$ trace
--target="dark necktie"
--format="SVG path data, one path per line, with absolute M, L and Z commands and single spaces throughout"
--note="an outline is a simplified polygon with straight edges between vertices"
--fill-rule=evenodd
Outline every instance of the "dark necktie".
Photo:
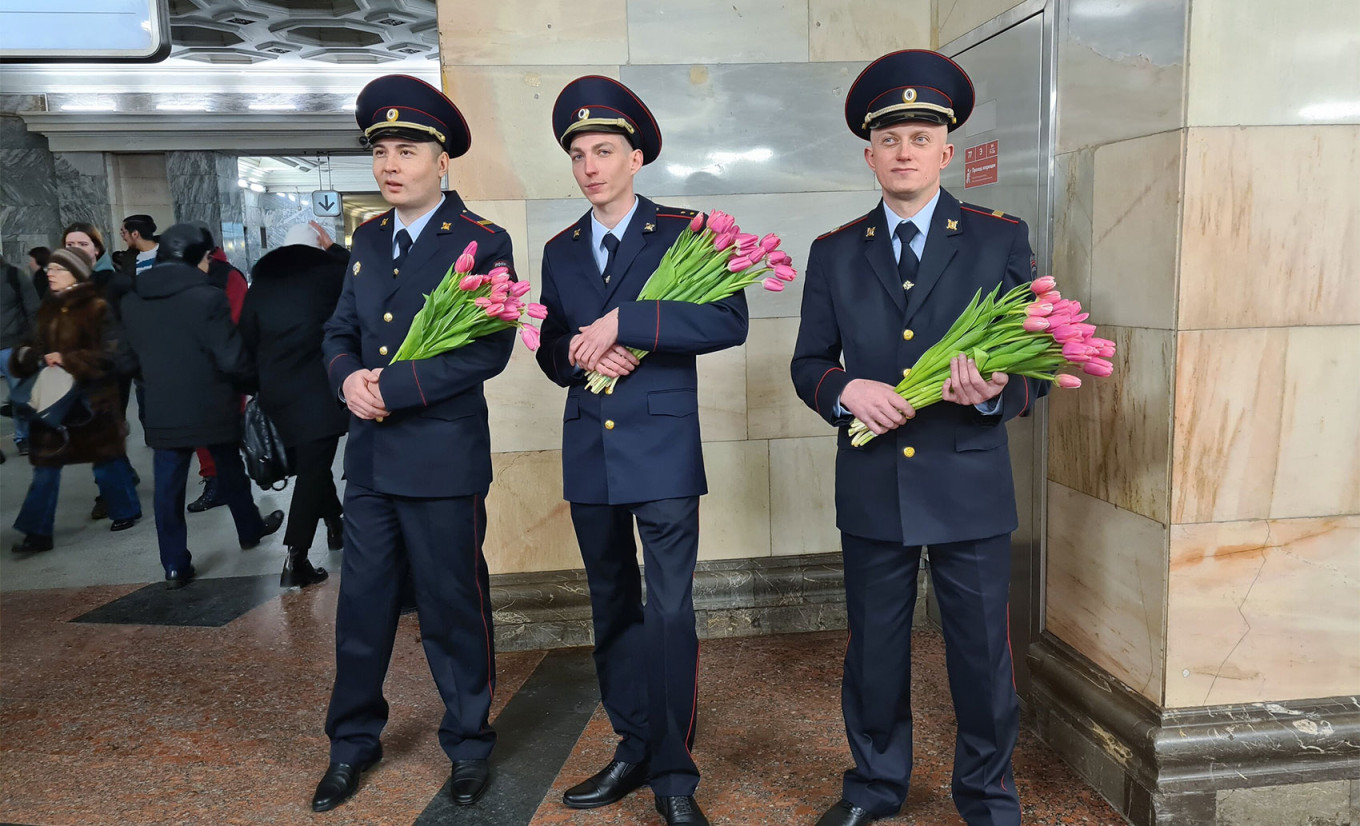
M 901 242 L 901 250 L 898 261 L 898 267 L 899 275 L 902 280 L 904 290 L 908 290 L 913 286 L 919 270 L 919 260 L 910 245 L 911 240 L 920 232 L 917 227 L 912 221 L 902 221 L 897 226 L 894 234 Z
M 607 251 L 607 260 L 602 275 L 603 280 L 605 284 L 609 283 L 612 276 L 616 255 L 620 242 L 617 236 L 612 233 L 607 233 L 602 242 Z
M 394 261 L 394 276 L 398 275 L 401 267 L 403 266 L 413 242 L 409 232 L 404 228 L 398 231 L 395 238 L 398 249 L 398 253 Z

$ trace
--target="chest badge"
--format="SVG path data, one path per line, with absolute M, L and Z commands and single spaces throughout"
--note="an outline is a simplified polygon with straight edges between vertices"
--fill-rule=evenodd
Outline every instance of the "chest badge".
M 952 231 L 958 230 L 958 221 L 953 219 L 947 219 L 947 230 Z
M 871 226 L 866 228 L 865 235 L 866 239 L 875 237 L 876 226 Z
M 451 230 L 451 223 L 447 222 L 441 224 L 441 231 L 447 231 Z
M 352 269 L 353 275 L 357 277 L 359 275 L 361 268 L 361 262 L 355 262 Z

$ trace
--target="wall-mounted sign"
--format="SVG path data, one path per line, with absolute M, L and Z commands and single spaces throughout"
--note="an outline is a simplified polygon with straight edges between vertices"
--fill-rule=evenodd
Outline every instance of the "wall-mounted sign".
M 312 191 L 311 198 L 313 212 L 316 217 L 340 217 L 342 209 L 342 197 L 338 191 L 326 190 Z
M 998 183 L 998 141 L 994 140 L 987 143 L 965 149 L 965 188 Z
M 168 56 L 171 49 L 168 0 L 0 0 L 0 63 L 78 62 L 158 62 Z

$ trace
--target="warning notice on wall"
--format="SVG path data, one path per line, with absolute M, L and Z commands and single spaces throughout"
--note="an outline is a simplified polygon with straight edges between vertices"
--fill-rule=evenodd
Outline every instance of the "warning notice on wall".
M 998 179 L 998 142 L 994 140 L 987 143 L 965 149 L 965 188 L 997 183 Z

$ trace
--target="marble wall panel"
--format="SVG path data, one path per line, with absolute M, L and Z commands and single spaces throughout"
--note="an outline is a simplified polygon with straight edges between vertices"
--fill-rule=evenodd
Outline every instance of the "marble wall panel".
M 1179 525 L 1171 527 L 1167 655 L 1167 707 L 1180 707 L 1298 699 L 1355 694 L 1360 687 L 1360 600 L 1354 598 L 1360 587 L 1360 516 Z
M 526 203 L 527 224 L 526 243 L 521 245 L 517 242 L 516 249 L 517 263 L 522 277 L 527 276 L 535 285 L 535 295 L 538 290 L 538 282 L 541 281 L 543 248 L 548 241 L 572 225 L 589 210 L 591 204 L 583 197 L 546 200 L 531 200 Z M 564 154 L 560 159 L 564 165 L 569 164 Z
M 1071 0 L 1062 5 L 1058 48 L 1057 149 L 1060 153 L 1179 128 L 1183 125 L 1186 30 L 1188 0 L 1141 0 L 1135 3 L 1111 3 L 1106 0 Z
M 697 361 L 699 414 L 703 442 L 740 441 L 747 439 L 748 414 L 747 409 L 747 375 L 746 348 L 742 346 L 700 356 Z
M 1101 327 L 1105 335 L 1116 342 L 1115 374 L 1107 379 L 1086 378 L 1086 385 L 1075 392 L 1056 389 L 1049 396 L 1048 441 L 1048 478 L 1073 489 L 1162 523 L 1169 521 L 1169 477 L 1171 442 L 1171 385 L 1168 379 L 1175 365 L 1175 334 L 1169 331 L 1126 327 Z
M 50 225 L 58 204 L 56 181 L 52 156 L 46 149 L 12 149 L 6 146 L 0 149 L 0 203 L 7 207 L 32 207 L 30 212 L 18 212 L 10 216 L 7 232 L 59 232 L 60 228 Z
M 1360 5 L 1348 0 L 1330 0 L 1290 6 L 1285 14 L 1275 3 L 1233 0 L 1194 0 L 1190 16 L 1190 49 L 1193 56 L 1188 77 L 1188 125 L 1360 123 L 1360 102 L 1355 78 L 1360 77 Z
M 44 233 L 22 233 L 12 234 L 4 231 L 6 207 L 0 206 L 0 252 L 3 256 L 5 261 L 19 267 L 22 273 L 27 273 L 27 251 L 37 246 L 46 246 L 50 248 L 55 242 L 51 235 Z
M 39 133 L 29 131 L 24 121 L 18 116 L 0 116 L 0 148 L 7 149 L 48 149 L 48 143 L 46 137 Z
M 568 4 L 543 3 L 538 0 L 505 0 L 495 3 L 472 3 L 438 0 L 440 59 L 447 65 L 544 65 L 598 63 L 628 63 L 628 21 L 626 0 L 582 0 Z
M 1091 297 L 1091 261 L 1093 237 L 1094 180 L 1094 150 L 1087 149 L 1059 155 L 1055 158 L 1053 191 L 1054 195 L 1054 212 L 1052 274 L 1058 279 L 1061 293 L 1089 305 Z
M 769 454 L 767 441 L 705 442 L 703 449 L 709 494 L 701 500 L 699 560 L 726 559 L 770 556 L 771 551 Z
M 738 4 L 726 2 L 688 2 L 684 0 L 628 0 L 627 9 L 629 64 L 681 64 L 741 60 L 751 63 L 804 62 L 809 56 L 808 3 L 785 0 L 751 0 Z
M 1181 182 L 1182 134 L 1179 130 L 1102 146 L 1094 152 L 1094 192 L 1092 217 L 1091 288 L 1089 309 L 1095 323 L 1173 329 L 1175 322 L 1178 237 Z
M 1155 703 L 1161 702 L 1167 622 L 1165 612 L 1167 581 L 1167 526 L 1050 481 L 1049 493 L 1046 580 L 1046 629 L 1131 688 Z
M 555 140 L 551 126 L 551 108 L 562 88 L 571 80 L 588 73 L 618 78 L 618 67 L 613 65 L 545 66 L 462 66 L 445 62 L 443 76 L 444 91 L 457 103 L 474 134 L 470 152 L 452 163 L 450 175 L 461 195 L 468 200 L 487 200 L 569 198 L 579 195 L 567 156 Z
M 486 383 L 484 389 L 489 409 L 492 450 L 496 453 L 530 451 L 557 451 L 562 447 L 562 421 L 566 390 L 548 380 L 539 367 L 532 352 L 517 341 L 507 368 L 503 373 Z M 561 481 L 559 477 L 557 495 L 561 495 Z
M 835 435 L 826 435 L 809 438 L 783 438 L 770 441 L 770 482 L 772 549 L 773 555 L 836 553 L 840 552 L 840 535 L 836 527 L 834 465 L 837 451 Z
M 1360 199 L 1356 198 L 1355 182 L 1360 179 L 1360 127 L 1346 126 L 1225 128 L 1188 130 L 1181 259 L 1179 323 L 1181 329 L 1360 323 Z
M 1360 372 L 1360 326 L 1194 331 L 1178 334 L 1172 481 L 1172 521 L 1181 523 L 1360 514 L 1360 426 L 1354 382 L 1337 380 Z
M 835 432 L 823 419 L 809 409 L 795 393 L 789 367 L 797 335 L 798 318 L 752 319 L 747 345 L 747 398 L 749 439 L 773 439 L 824 436 Z
M 1021 0 L 933 0 L 935 30 L 937 34 L 936 42 L 941 45 L 947 44 L 993 18 L 1020 4 Z
M 846 129 L 843 114 L 844 94 L 863 67 L 863 63 L 703 64 L 672 66 L 624 66 L 620 78 L 649 104 L 666 138 L 662 156 L 637 175 L 638 190 L 657 197 L 730 193 L 839 191 L 875 189 L 874 177 L 863 161 L 863 143 Z
M 809 59 L 813 61 L 862 61 L 867 63 L 889 52 L 910 48 L 931 49 L 932 11 L 930 0 L 888 3 L 848 3 L 841 0 L 809 0 Z
M 493 454 L 493 483 L 487 498 L 488 528 L 484 549 L 491 573 L 546 571 L 581 568 L 582 564 L 570 518 L 568 503 L 562 499 L 561 455 L 559 450 Z

